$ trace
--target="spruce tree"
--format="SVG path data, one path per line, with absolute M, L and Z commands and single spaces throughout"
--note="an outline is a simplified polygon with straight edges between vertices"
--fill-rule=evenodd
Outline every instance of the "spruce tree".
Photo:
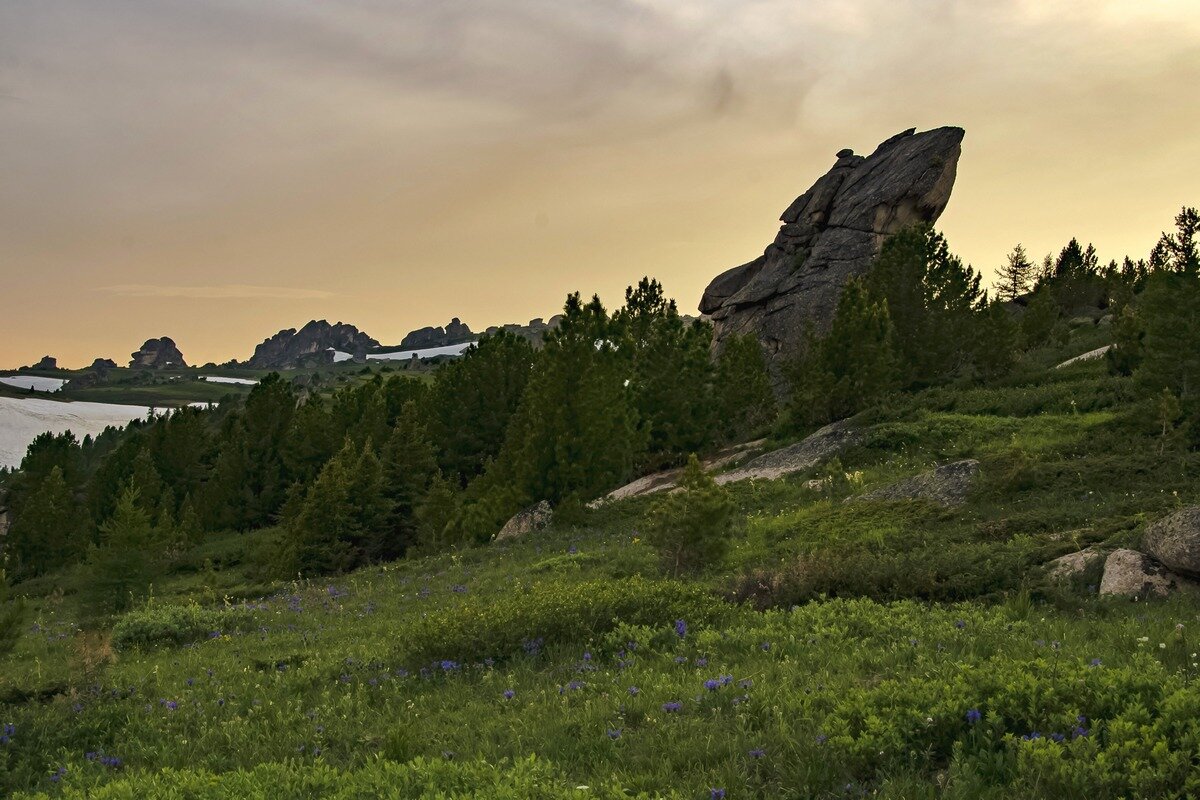
M 684 571 L 697 570 L 716 565 L 722 560 L 728 550 L 734 528 L 735 505 L 725 488 L 717 485 L 712 477 L 705 473 L 694 453 L 689 459 L 679 482 L 680 491 L 667 493 L 659 499 L 651 511 L 645 525 L 647 541 L 658 550 L 664 568 L 676 576 Z
M 55 465 L 25 501 L 6 538 L 6 548 L 15 564 L 14 573 L 23 578 L 39 575 L 74 563 L 82 554 L 84 547 L 80 510 L 66 482 L 61 468 Z
M 435 475 L 416 510 L 415 514 L 420 545 L 428 551 L 436 551 L 456 542 L 451 541 L 450 527 L 458 511 L 458 495 L 456 482 L 445 478 L 440 473 Z
M 124 611 L 145 596 L 152 581 L 159 554 L 151 518 L 143 507 L 136 489 L 130 486 L 121 493 L 111 517 L 100 528 L 101 544 L 92 554 L 89 579 L 85 593 L 98 612 L 117 612 Z
M 1028 304 L 1020 323 L 1021 344 L 1024 349 L 1040 347 L 1050 342 L 1060 316 L 1059 306 L 1050 287 L 1043 285 L 1036 290 Z
M 25 609 L 23 601 L 19 598 L 12 598 L 7 582 L 7 577 L 4 570 L 0 568 L 0 659 L 12 650 L 20 636 Z
M 1166 389 L 1177 395 L 1185 408 L 1192 409 L 1200 398 L 1200 258 L 1197 254 L 1196 240 L 1200 231 L 1200 216 L 1195 209 L 1185 208 L 1176 218 L 1176 233 L 1162 235 L 1150 260 L 1153 268 L 1139 302 L 1138 317 L 1142 320 L 1141 362 L 1135 374 L 1140 382 L 1154 392 Z
M 897 387 L 899 383 L 899 363 L 894 344 L 894 330 L 886 302 L 873 297 L 865 282 L 860 279 L 852 279 L 845 285 L 830 330 L 821 347 L 825 371 L 832 379 L 829 403 L 830 416 L 835 419 L 851 415 L 872 404 Z
M 719 421 L 719 429 L 725 441 L 739 441 L 768 427 L 774 421 L 777 411 L 776 401 L 761 344 L 753 334 L 731 336 L 726 339 L 716 360 L 714 386 L 714 401 Z
M 437 459 L 415 402 L 411 401 L 405 405 L 383 450 L 382 459 L 383 493 L 391 507 L 389 523 L 371 543 L 368 554 L 371 559 L 391 559 L 402 555 L 418 538 L 418 522 L 416 514 L 437 471 Z
M 1007 257 L 1005 265 L 1000 268 L 996 289 L 997 297 L 1003 301 L 1012 301 L 1028 292 L 1033 285 L 1035 266 L 1029 258 L 1022 244 L 1018 243 Z

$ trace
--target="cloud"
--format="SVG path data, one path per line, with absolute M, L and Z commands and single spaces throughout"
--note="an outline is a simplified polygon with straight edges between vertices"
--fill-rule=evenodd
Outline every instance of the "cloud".
M 152 284 L 122 284 L 97 288 L 101 291 L 124 297 L 142 297 L 202 299 L 262 299 L 317 300 L 331 298 L 337 296 L 332 292 L 313 289 L 232 284 L 204 286 L 168 286 Z

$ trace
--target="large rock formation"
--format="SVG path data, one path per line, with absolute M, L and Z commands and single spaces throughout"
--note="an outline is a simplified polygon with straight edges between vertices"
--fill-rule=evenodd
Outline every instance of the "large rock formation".
M 1182 509 L 1157 520 L 1148 526 L 1143 536 L 1142 544 L 1144 551 L 1171 570 L 1193 578 L 1200 578 L 1200 505 Z
M 441 347 L 473 341 L 476 337 L 468 326 L 455 317 L 444 327 L 425 327 L 412 331 L 405 336 L 399 345 L 402 350 L 414 350 Z
M 147 340 L 138 351 L 131 354 L 130 368 L 142 369 L 186 368 L 188 366 L 183 355 L 171 338 L 167 337 Z
M 796 352 L 810 323 L 818 332 L 827 330 L 844 284 L 852 277 L 865 273 L 886 237 L 911 224 L 936 221 L 947 204 L 953 186 L 964 131 L 954 126 L 916 133 L 911 128 L 881 143 L 869 157 L 857 156 L 849 149 L 838 152 L 835 166 L 783 212 L 780 232 L 761 257 L 718 275 L 707 288 L 698 308 L 713 319 L 716 347 L 729 335 L 752 333 L 762 342 L 776 374 L 782 361 Z
M 247 366 L 258 369 L 287 369 L 319 363 L 330 363 L 334 359 L 331 350 L 347 353 L 361 361 L 369 349 L 379 346 L 379 342 L 351 325 L 340 322 L 332 324 L 325 320 L 312 320 L 299 329 L 284 329 L 257 346 L 253 355 L 247 362 Z

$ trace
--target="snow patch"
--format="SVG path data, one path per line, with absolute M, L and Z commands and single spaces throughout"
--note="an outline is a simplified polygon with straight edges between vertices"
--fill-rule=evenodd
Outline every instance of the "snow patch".
M 228 384 L 247 385 L 255 385 L 260 381 L 253 379 L 236 378 L 230 377 L 201 375 L 198 380 L 214 383 Z
M 393 352 L 368 354 L 366 358 L 370 360 L 408 360 L 415 356 L 419 359 L 430 358 L 441 356 L 459 356 L 477 343 L 473 341 L 447 346 Z
M 18 467 L 29 444 L 40 434 L 48 431 L 57 434 L 70 430 L 80 439 L 89 434 L 95 436 L 109 426 L 124 426 L 134 419 L 145 418 L 152 411 L 148 407 L 87 402 L 62 402 L 45 399 L 0 397 L 0 467 Z M 157 413 L 167 413 L 168 408 Z
M 333 348 L 328 348 L 329 351 L 333 353 L 333 359 L 334 363 L 339 363 L 352 359 L 354 355 L 340 351 Z
M 21 389 L 43 392 L 58 392 L 68 381 L 64 379 L 36 376 L 15 375 L 0 377 L 0 384 L 2 384 Z

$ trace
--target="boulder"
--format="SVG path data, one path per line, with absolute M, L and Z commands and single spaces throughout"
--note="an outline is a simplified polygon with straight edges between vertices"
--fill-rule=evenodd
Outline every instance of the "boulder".
M 974 459 L 966 459 L 946 464 L 915 476 L 846 500 L 851 501 L 891 501 L 911 499 L 923 499 L 949 507 L 958 506 L 965 502 L 970 488 L 979 470 L 979 462 Z
M 1200 578 L 1200 506 L 1192 506 L 1175 512 L 1152 523 L 1146 528 L 1142 543 L 1143 550 L 1171 570 L 1192 577 Z
M 139 369 L 149 369 L 184 368 L 188 366 L 181 352 L 169 336 L 147 340 L 138 351 L 131 354 L 130 368 Z
M 536 531 L 544 529 L 550 524 L 553 514 L 550 504 L 546 501 L 542 500 L 512 517 L 495 537 L 497 541 L 515 538 Z
M 679 467 L 650 474 L 639 478 L 589 503 L 589 507 L 595 508 L 607 502 L 626 499 L 674 489 L 683 472 L 683 468 Z M 731 446 L 723 449 L 714 455 L 701 461 L 701 465 L 708 473 L 721 469 L 760 450 L 765 440 L 756 440 Z
M 1083 550 L 1064 555 L 1049 562 L 1046 576 L 1057 581 L 1066 581 L 1084 572 L 1105 558 L 1103 553 L 1090 547 Z
M 759 258 L 718 275 L 705 290 L 698 309 L 711 317 L 714 327 L 714 348 L 719 349 L 728 336 L 751 333 L 762 343 L 778 388 L 782 386 L 781 366 L 801 350 L 809 326 L 819 333 L 828 331 L 843 287 L 850 278 L 866 273 L 886 237 L 914 223 L 934 223 L 946 206 L 954 183 L 964 130 L 954 126 L 917 133 L 912 128 L 886 140 L 867 158 L 848 150 L 841 150 L 833 167 L 783 212 L 779 233 Z
M 1154 559 L 1142 553 L 1127 549 L 1117 549 L 1106 558 L 1100 589 L 1101 596 L 1122 596 L 1136 598 L 1144 598 L 1154 596 L 1162 597 L 1173 591 L 1193 588 L 1185 579 L 1173 573 Z
M 716 476 L 715 480 L 720 485 L 748 479 L 773 480 L 792 474 L 809 470 L 826 460 L 861 441 L 861 433 L 850 425 L 848 420 L 841 420 L 825 426 L 799 442 L 757 457 L 739 468 Z

